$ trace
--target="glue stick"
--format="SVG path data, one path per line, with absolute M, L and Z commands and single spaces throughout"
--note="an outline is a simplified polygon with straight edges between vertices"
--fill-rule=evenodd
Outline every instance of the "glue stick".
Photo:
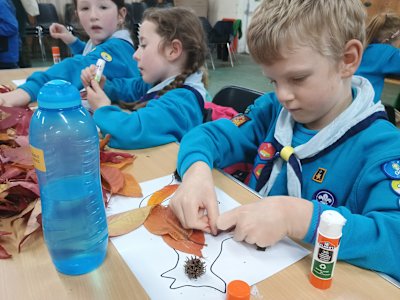
M 96 63 L 96 71 L 94 79 L 95 80 L 98 82 L 100 82 L 101 78 L 105 65 L 106 61 L 100 58 L 99 58 Z
M 61 60 L 60 54 L 60 50 L 58 46 L 54 46 L 50 49 L 52 49 L 52 53 L 53 59 L 54 64 L 56 64 L 60 62 Z
M 310 281 L 313 286 L 320 289 L 328 289 L 331 285 L 335 266 L 338 254 L 340 241 L 342 234 L 342 229 L 346 222 L 346 220 L 339 212 L 332 210 L 326 210 L 321 215 L 314 249 L 310 277 Z

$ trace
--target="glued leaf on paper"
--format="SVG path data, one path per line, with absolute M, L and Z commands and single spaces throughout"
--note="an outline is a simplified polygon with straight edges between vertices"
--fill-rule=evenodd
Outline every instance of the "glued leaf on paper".
M 108 225 L 109 237 L 113 237 L 118 236 L 129 233 L 137 228 L 142 225 L 145 221 L 149 214 L 152 209 L 153 208 L 149 206 L 143 207 L 121 213 L 107 217 Z
M 148 201 L 147 205 L 150 206 L 160 204 L 170 196 L 176 191 L 179 185 L 177 184 L 172 184 L 164 187 L 160 190 L 156 192 L 153 194 L 152 195 Z
M 123 196 L 132 197 L 143 197 L 141 188 L 139 184 L 136 180 L 133 175 L 126 173 L 122 173 L 124 177 L 124 184 L 123 188 L 119 191 L 116 193 Z
M 152 233 L 157 235 L 161 235 L 166 243 L 171 247 L 180 251 L 202 257 L 201 249 L 205 246 L 205 237 L 203 231 L 183 228 L 179 221 L 170 208 L 160 205 L 155 205 L 151 212 L 144 223 L 145 228 Z

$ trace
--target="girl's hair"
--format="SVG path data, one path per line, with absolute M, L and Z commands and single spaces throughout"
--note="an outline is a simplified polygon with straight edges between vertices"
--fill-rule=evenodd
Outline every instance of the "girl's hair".
M 200 20 L 191 10 L 180 7 L 172 7 L 170 8 L 148 8 L 144 13 L 142 22 L 147 21 L 154 23 L 156 26 L 156 32 L 162 39 L 160 50 L 169 44 L 175 39 L 179 40 L 182 44 L 183 51 L 186 53 L 187 60 L 184 66 L 184 70 L 168 85 L 158 92 L 159 97 L 170 90 L 183 86 L 185 81 L 188 76 L 202 69 L 206 59 L 207 49 L 206 37 Z M 206 75 L 203 75 L 203 82 L 206 83 Z
M 400 16 L 394 13 L 382 13 L 374 16 L 370 21 L 366 29 L 367 35 L 366 43 L 367 45 L 374 42 L 382 43 L 386 43 L 390 44 L 400 38 Z
M 300 1 L 286 0 L 263 0 L 256 10 L 249 25 L 247 37 L 247 41 L 250 52 L 254 60 L 258 63 L 269 65 L 278 59 L 282 59 L 281 50 L 287 47 L 290 49 L 300 46 L 308 46 L 324 56 L 329 56 L 335 63 L 342 57 L 344 48 L 347 42 L 352 39 L 356 39 L 364 43 L 365 35 L 365 22 L 366 14 L 363 6 L 361 0 L 304 0 Z
M 117 5 L 118 10 L 122 8 L 123 7 L 125 7 L 125 3 L 124 0 L 110 0 L 113 2 Z M 74 6 L 76 9 L 77 5 L 77 1 L 79 0 L 73 0 Z

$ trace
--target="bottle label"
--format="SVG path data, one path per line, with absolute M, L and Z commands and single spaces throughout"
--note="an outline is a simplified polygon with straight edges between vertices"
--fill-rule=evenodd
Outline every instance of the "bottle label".
M 44 154 L 43 150 L 35 147 L 31 145 L 30 147 L 31 149 L 32 158 L 34 167 L 38 170 L 42 172 L 46 172 L 46 168 L 44 158 Z

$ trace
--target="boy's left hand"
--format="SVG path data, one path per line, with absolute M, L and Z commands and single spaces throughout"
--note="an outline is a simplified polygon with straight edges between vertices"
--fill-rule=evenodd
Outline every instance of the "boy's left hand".
M 234 239 L 237 241 L 244 241 L 250 244 L 255 244 L 260 247 L 265 247 L 273 245 L 286 236 L 294 238 L 301 239 L 306 235 L 311 220 L 313 209 L 313 204 L 309 201 L 302 199 L 286 196 L 275 196 L 268 197 L 255 203 L 243 205 L 225 213 L 220 215 L 217 221 L 217 227 L 221 230 L 228 230 L 234 227 Z
M 103 106 L 107 106 L 112 104 L 110 100 L 104 92 L 97 81 L 93 80 L 91 80 L 91 86 L 87 86 L 86 88 L 87 94 L 87 99 L 91 108 L 94 110 Z

